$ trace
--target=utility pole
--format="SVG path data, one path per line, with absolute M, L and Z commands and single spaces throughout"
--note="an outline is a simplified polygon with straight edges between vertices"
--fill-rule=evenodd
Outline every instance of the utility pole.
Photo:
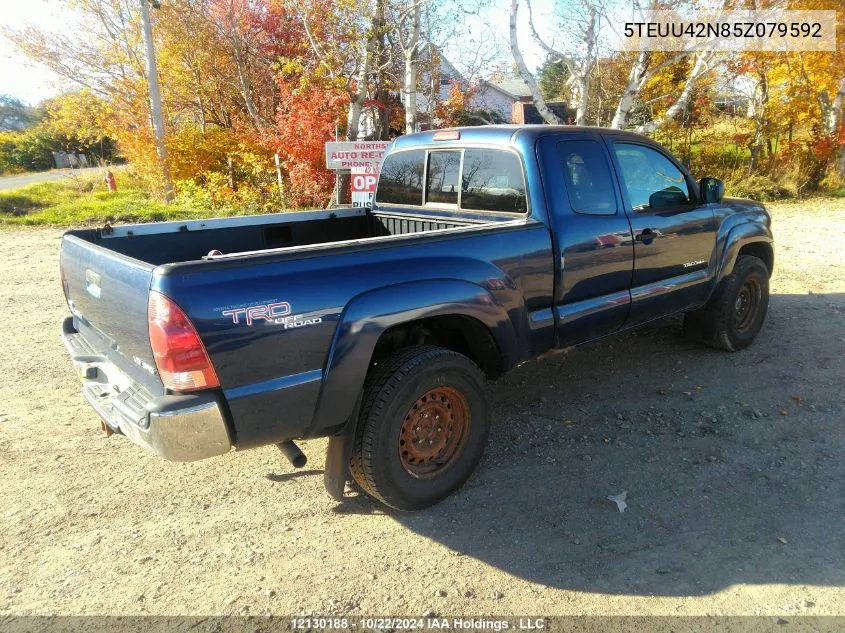
M 165 141 L 165 133 L 154 45 L 149 10 L 150 3 L 157 9 L 160 3 L 155 0 L 140 0 L 143 36 L 146 50 L 147 76 L 151 109 L 151 119 L 157 154 L 161 166 L 163 184 L 166 201 L 171 201 L 174 195 L 169 163 Z

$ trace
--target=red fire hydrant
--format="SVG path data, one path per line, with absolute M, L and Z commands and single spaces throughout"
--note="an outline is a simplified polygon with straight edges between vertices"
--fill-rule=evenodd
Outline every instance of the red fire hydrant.
M 117 189 L 116 182 L 114 175 L 111 170 L 107 170 L 104 180 L 107 185 L 109 192 L 116 192 Z

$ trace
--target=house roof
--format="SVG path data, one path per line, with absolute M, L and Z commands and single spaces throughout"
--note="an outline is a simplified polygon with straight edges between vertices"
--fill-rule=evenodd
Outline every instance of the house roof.
M 526 83 L 521 78 L 513 76 L 494 79 L 489 79 L 486 83 L 516 99 L 524 97 L 531 97 L 531 93 Z

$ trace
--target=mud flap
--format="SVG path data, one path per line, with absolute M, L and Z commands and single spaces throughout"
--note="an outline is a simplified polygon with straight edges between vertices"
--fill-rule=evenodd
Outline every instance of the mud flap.
M 341 434 L 330 436 L 326 455 L 324 475 L 324 486 L 329 495 L 337 501 L 342 501 L 344 497 L 345 484 L 349 477 L 349 463 L 355 440 L 358 424 L 361 396 L 353 409 L 353 414 Z

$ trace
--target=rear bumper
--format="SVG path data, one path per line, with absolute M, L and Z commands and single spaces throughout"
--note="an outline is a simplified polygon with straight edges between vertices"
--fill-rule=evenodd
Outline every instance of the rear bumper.
M 109 428 L 125 435 L 135 443 L 143 446 L 172 461 L 194 461 L 223 454 L 232 450 L 232 444 L 222 411 L 214 393 L 154 396 L 130 379 L 102 354 L 97 353 L 74 327 L 72 317 L 67 317 L 63 323 L 62 339 L 82 379 L 83 395 Z

